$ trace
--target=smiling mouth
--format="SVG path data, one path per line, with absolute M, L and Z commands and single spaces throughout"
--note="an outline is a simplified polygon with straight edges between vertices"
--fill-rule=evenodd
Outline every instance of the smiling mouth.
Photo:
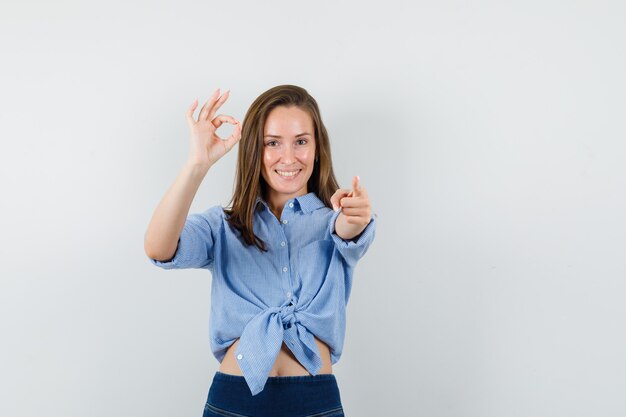
M 298 176 L 302 169 L 300 169 L 296 171 L 282 171 L 274 170 L 281 178 L 288 179 L 292 179 Z

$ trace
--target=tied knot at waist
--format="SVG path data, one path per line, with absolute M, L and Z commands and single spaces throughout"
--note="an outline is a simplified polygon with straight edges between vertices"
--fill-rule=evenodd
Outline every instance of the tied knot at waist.
M 270 307 L 268 310 L 270 313 L 279 314 L 281 321 L 283 325 L 283 329 L 288 329 L 294 324 L 298 322 L 295 314 L 297 301 L 294 295 L 279 307 Z
M 247 323 L 243 331 L 235 355 L 253 396 L 258 394 L 263 388 L 283 343 L 287 345 L 295 357 L 312 375 L 316 375 L 322 367 L 322 362 L 314 336 L 298 319 L 296 313 L 303 309 L 298 304 L 298 299 L 294 296 L 284 302 L 279 306 L 273 306 L 263 309 Z

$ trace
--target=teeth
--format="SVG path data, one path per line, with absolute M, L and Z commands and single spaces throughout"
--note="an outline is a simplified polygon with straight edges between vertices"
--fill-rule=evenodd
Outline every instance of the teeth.
M 291 177 L 296 175 L 300 170 L 294 171 L 280 171 L 276 170 L 277 173 L 282 176 Z

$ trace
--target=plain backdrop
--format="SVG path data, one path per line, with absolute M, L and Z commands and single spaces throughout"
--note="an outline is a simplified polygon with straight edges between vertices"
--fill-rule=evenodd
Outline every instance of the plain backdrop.
M 509 417 L 626 415 L 626 262 L 626 128 L 624 124 L 626 107 L 626 7 L 621 1 L 344 1 L 322 2 L 266 1 L 129 1 L 88 2 L 3 1 L 0 6 L 0 131 L 1 145 L 0 416 L 201 416 L 217 361 L 211 354 L 208 337 L 211 274 L 204 270 L 163 270 L 151 265 L 143 249 L 144 234 L 154 209 L 181 169 L 188 153 L 189 135 L 184 113 L 196 97 L 203 104 L 215 88 L 231 89 L 231 96 L 220 112 L 241 120 L 255 97 L 277 84 L 295 84 L 306 88 L 317 100 L 331 138 L 335 172 L 343 188 L 358 174 L 379 217 L 375 242 L 355 270 L 343 356 L 334 368 L 347 416 Z M 196 196 L 190 213 L 228 202 L 232 194 L 237 146 L 210 170 Z M 228 125 L 218 131 L 224 138 L 233 131 Z

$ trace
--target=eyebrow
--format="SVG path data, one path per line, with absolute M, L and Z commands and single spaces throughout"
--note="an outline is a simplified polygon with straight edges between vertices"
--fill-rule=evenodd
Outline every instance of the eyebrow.
M 267 134 L 269 135 L 265 135 L 264 138 L 270 137 L 275 138 L 282 138 L 281 136 L 277 135 L 273 135 Z M 312 136 L 310 133 L 306 132 L 298 134 L 297 133 L 296 137 L 307 135 Z

